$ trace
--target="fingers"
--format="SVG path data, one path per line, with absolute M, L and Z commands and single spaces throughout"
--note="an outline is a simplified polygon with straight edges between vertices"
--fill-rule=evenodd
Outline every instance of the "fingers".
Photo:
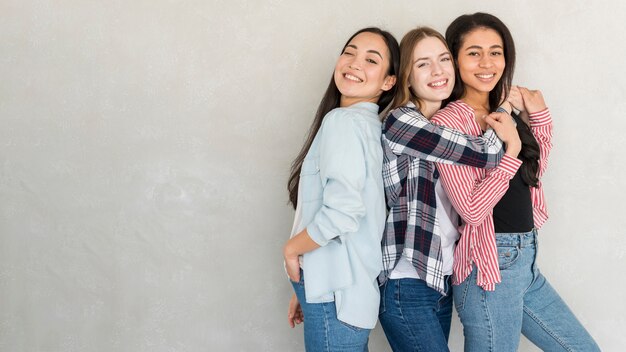
M 510 115 L 503 113 L 492 113 L 483 117 L 485 121 L 496 133 L 501 140 L 506 143 L 519 137 L 518 136 L 516 127 L 514 122 Z
M 524 110 L 524 104 L 523 97 L 520 91 L 520 87 L 518 86 L 512 86 L 509 92 L 509 95 L 507 99 L 512 106 L 516 109 L 522 111 Z
M 298 324 L 302 323 L 304 318 L 302 311 L 301 306 L 295 294 L 293 294 L 291 299 L 289 303 L 288 314 L 288 322 L 291 328 L 293 328 Z
M 290 315 L 288 318 L 288 323 L 291 328 L 294 328 L 295 327 L 295 323 L 293 319 L 294 318 L 293 315 Z
M 496 127 L 499 123 L 495 118 L 490 115 L 485 115 L 483 118 L 487 124 L 488 125 L 493 128 L 495 129 L 495 125 Z
M 293 294 L 288 306 L 288 322 L 291 328 L 295 328 L 295 324 L 294 320 L 296 315 L 296 306 L 298 302 L 297 297 Z
M 526 110 L 527 111 L 532 114 L 533 113 L 546 109 L 546 105 L 543 96 L 542 92 L 539 90 L 530 90 L 524 87 L 520 87 L 519 89 L 523 99 Z
M 298 305 L 298 309 L 297 309 L 293 319 L 293 321 L 295 324 L 299 324 L 303 322 L 304 318 L 300 305 Z
M 483 116 L 483 120 L 484 118 L 486 122 L 488 119 L 496 121 L 502 121 L 505 119 L 510 119 L 510 115 L 506 113 L 502 112 L 493 112 L 495 113 L 491 113 L 488 115 Z

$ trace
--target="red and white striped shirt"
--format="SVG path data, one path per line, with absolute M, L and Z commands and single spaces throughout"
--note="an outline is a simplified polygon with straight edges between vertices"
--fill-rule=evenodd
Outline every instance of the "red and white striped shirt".
M 496 283 L 501 282 L 495 238 L 493 218 L 493 208 L 507 191 L 510 181 L 516 173 L 522 162 L 505 154 L 499 166 L 493 169 L 483 169 L 467 166 L 436 164 L 443 186 L 456 210 L 465 222 L 459 229 L 461 236 L 454 253 L 454 265 L 453 284 L 457 285 L 464 281 L 471 272 L 474 263 L 478 269 L 477 284 L 487 291 L 494 291 Z M 474 110 L 460 99 L 449 104 L 433 116 L 432 122 L 456 129 L 470 135 L 480 136 L 483 132 L 474 117 Z M 530 115 L 530 128 L 540 147 L 540 156 L 538 177 L 541 178 L 547 166 L 547 159 L 552 147 L 552 119 L 548 108 Z M 540 180 L 538 186 L 530 188 L 535 228 L 540 228 L 548 218 L 542 185 Z

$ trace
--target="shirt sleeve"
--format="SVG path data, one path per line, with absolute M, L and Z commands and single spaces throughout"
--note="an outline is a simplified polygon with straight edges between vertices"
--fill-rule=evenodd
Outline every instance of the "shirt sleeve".
M 547 169 L 548 157 L 552 148 L 552 139 L 553 127 L 551 115 L 548 109 L 546 109 L 529 115 L 531 131 L 537 140 L 540 148 L 540 153 L 539 168 L 538 172 L 539 182 L 537 187 L 531 187 L 531 196 L 533 204 L 533 214 L 536 228 L 541 228 L 548 218 L 548 213 L 541 178 Z
M 359 134 L 353 118 L 345 113 L 332 112 L 325 119 L 320 132 L 320 174 L 323 190 L 321 207 L 307 227 L 308 233 L 312 240 L 321 246 L 326 245 L 329 241 L 345 234 L 357 231 L 359 226 L 360 220 L 365 214 L 365 207 L 362 195 L 362 190 L 365 184 L 366 174 L 366 163 L 362 143 L 362 138 Z
M 384 122 L 383 131 L 383 139 L 395 154 L 400 155 L 405 154 L 417 158 L 434 162 L 450 164 L 454 163 L 482 168 L 492 168 L 498 165 L 503 155 L 502 143 L 493 130 L 489 129 L 483 136 L 471 136 L 454 129 L 438 125 L 432 123 L 416 110 L 410 107 L 400 107 L 392 111 Z
M 531 131 L 539 143 L 540 151 L 540 156 L 538 176 L 540 179 L 547 168 L 548 157 L 551 151 L 553 144 L 552 145 L 553 126 L 550 112 L 547 108 L 543 110 L 529 115 Z
M 479 226 L 492 211 L 494 207 L 508 189 L 510 181 L 516 173 L 522 162 L 518 159 L 505 154 L 497 167 L 486 172 L 485 176 L 478 170 L 472 167 L 455 165 L 436 164 L 444 188 L 452 204 L 466 224 L 474 226 Z M 461 122 L 463 116 L 446 116 L 435 116 L 432 121 L 436 123 L 445 123 L 460 129 L 464 128 Z

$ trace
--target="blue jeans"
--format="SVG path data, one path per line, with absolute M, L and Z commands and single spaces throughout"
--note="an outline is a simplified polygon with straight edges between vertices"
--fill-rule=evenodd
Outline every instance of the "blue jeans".
M 299 302 L 301 306 L 304 317 L 304 339 L 306 352 L 367 352 L 369 335 L 371 330 L 352 326 L 337 319 L 335 302 L 319 303 L 306 304 L 304 274 L 302 270 L 299 283 L 291 282 Z
M 517 351 L 521 333 L 538 347 L 545 351 L 582 351 L 587 352 L 600 351 L 593 339 L 540 272 L 536 265 L 537 233 L 535 230 L 525 233 L 496 233 L 499 266 L 503 281 L 496 286 L 495 291 L 486 291 L 476 285 L 476 267 L 464 282 L 454 288 L 454 301 L 462 323 L 465 337 L 465 351 Z
M 450 330 L 452 311 L 452 299 L 450 281 L 449 276 L 446 280 L 447 296 L 443 296 L 437 291 L 427 286 L 423 280 L 415 279 L 389 279 L 380 287 L 381 293 L 381 301 L 379 319 L 390 345 L 394 351 L 422 351 L 426 352 L 449 351 L 447 343 Z

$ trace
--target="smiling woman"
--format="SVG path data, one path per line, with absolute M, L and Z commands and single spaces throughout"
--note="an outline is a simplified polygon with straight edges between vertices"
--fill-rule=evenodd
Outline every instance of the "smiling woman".
M 392 109 L 383 123 L 383 177 L 389 213 L 382 242 L 383 270 L 379 278 L 381 295 L 380 322 L 394 351 L 446 351 L 452 315 L 452 301 L 449 278 L 452 272 L 452 254 L 459 235 L 456 229 L 457 216 L 437 181 L 434 163 L 451 163 L 481 167 L 495 167 L 502 157 L 502 144 L 492 129 L 480 137 L 471 136 L 430 123 L 429 118 L 441 107 L 442 101 L 450 95 L 455 81 L 454 66 L 443 36 L 431 28 L 421 27 L 407 33 L 401 43 L 401 62 L 398 83 L 398 92 L 392 104 Z M 511 120 L 505 123 L 489 120 L 504 140 L 517 133 Z
M 357 102 L 367 101 L 368 102 L 377 103 L 379 98 L 383 91 L 388 91 L 390 82 L 392 87 L 395 82 L 395 78 L 389 77 L 385 68 L 389 66 L 389 51 L 385 46 L 383 39 L 377 34 L 365 32 L 355 37 L 346 47 L 336 63 L 334 74 L 334 79 L 338 89 L 341 93 L 340 106 L 350 106 Z M 376 46 L 371 44 L 376 42 Z
M 511 85 L 515 60 L 515 46 L 509 30 L 497 17 L 483 13 L 459 16 L 447 29 L 446 38 L 457 63 L 457 84 L 450 98 L 452 102 L 434 116 L 433 121 L 478 136 L 487 128 L 483 115 L 495 111 L 500 104 L 508 105 L 504 99 L 521 112 L 519 117 L 515 115 L 518 137 L 506 141 L 507 151 L 498 167 L 487 172 L 482 169 L 441 164 L 437 165 L 445 191 L 463 221 L 460 239 L 454 255 L 454 301 L 463 326 L 465 338 L 465 351 L 517 351 L 522 333 L 544 351 L 599 351 L 598 346 L 539 270 L 536 261 L 537 231 L 548 218 L 542 185 L 540 179 L 547 167 L 547 159 L 552 146 L 552 119 L 541 92 Z M 511 117 L 504 115 L 502 119 L 512 121 Z
M 399 60 L 399 50 L 397 42 L 391 34 L 376 28 L 366 28 L 355 33 L 347 42 L 337 60 L 332 78 L 309 133 L 309 137 L 292 166 L 292 171 L 288 186 L 292 203 L 297 208 L 291 238 L 283 248 L 286 269 L 295 292 L 289 306 L 288 320 L 292 327 L 304 320 L 304 339 L 307 351 L 365 351 L 367 347 L 369 332 L 376 326 L 379 302 L 379 293 L 376 279 L 381 269 L 380 243 L 385 216 L 385 210 L 382 172 L 381 123 L 378 116 L 393 96 Z

